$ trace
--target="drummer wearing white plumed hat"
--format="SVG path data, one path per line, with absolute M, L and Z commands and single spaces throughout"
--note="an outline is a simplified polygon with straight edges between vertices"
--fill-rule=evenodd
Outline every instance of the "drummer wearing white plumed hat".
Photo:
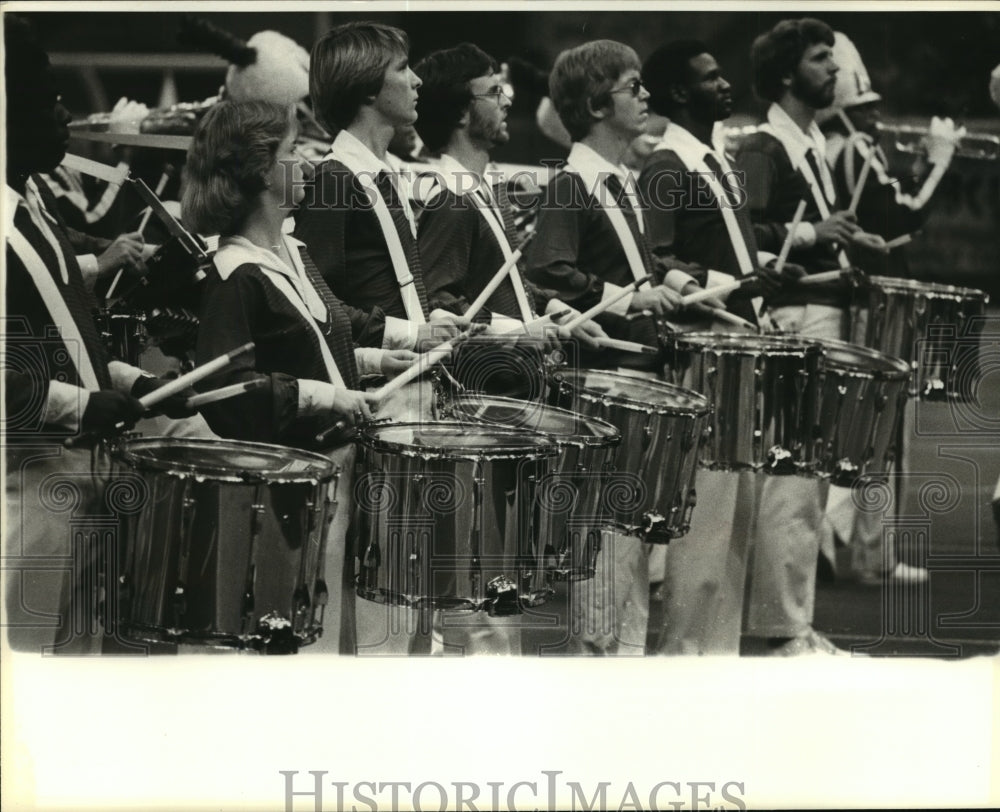
M 886 154 L 878 144 L 882 96 L 874 89 L 868 72 L 857 49 L 843 32 L 835 32 L 834 58 L 840 68 L 836 81 L 833 105 L 817 112 L 817 119 L 827 139 L 827 159 L 832 169 L 839 196 L 844 200 L 852 200 L 869 153 L 874 152 L 857 208 L 858 223 L 865 230 L 890 240 L 918 229 L 927 218 L 928 204 L 950 164 L 957 145 L 966 132 L 964 127 L 957 127 L 950 118 L 932 117 L 922 144 L 927 156 L 919 157 L 911 172 L 900 179 L 891 175 Z M 861 264 L 870 272 L 906 275 L 905 252 L 897 249 L 884 258 L 866 253 Z
M 887 155 L 878 144 L 881 96 L 874 88 L 862 58 L 851 40 L 841 32 L 835 32 L 834 58 L 840 68 L 837 78 L 833 104 L 816 114 L 827 140 L 827 160 L 831 167 L 839 196 L 847 201 L 854 198 L 859 181 L 864 183 L 856 209 L 860 227 L 890 240 L 915 232 L 926 221 L 932 196 L 951 161 L 958 141 L 965 135 L 965 128 L 956 128 L 951 118 L 932 118 L 923 144 L 927 155 L 919 157 L 908 177 L 898 178 L 890 174 Z M 897 560 L 893 545 L 883 542 L 882 515 L 855 509 L 849 489 L 831 487 L 825 515 L 837 536 L 851 546 L 853 576 L 864 582 L 881 583 L 884 576 L 899 581 L 925 581 L 928 571 Z M 882 275 L 909 276 L 904 245 L 886 255 L 868 251 L 860 258 L 867 271 Z M 855 318 L 849 340 L 864 344 L 865 319 Z M 898 464 L 905 466 L 903 447 L 897 450 Z M 862 178 L 863 167 L 870 157 L 870 167 Z

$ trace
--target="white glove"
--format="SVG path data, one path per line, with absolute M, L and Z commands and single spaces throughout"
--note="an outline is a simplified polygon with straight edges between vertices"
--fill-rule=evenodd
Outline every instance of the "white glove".
M 996 106 L 1000 109 L 1000 64 L 991 73 L 990 77 L 989 90 L 990 96 Z
M 925 141 L 929 162 L 946 168 L 952 159 L 958 142 L 965 136 L 967 131 L 965 127 L 956 128 L 951 118 L 944 118 L 932 117 Z

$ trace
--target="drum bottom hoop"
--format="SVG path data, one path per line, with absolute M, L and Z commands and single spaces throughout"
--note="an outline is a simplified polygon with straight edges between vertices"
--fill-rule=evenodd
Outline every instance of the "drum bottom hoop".
M 671 540 L 684 536 L 690 528 L 690 524 L 673 527 L 668 526 L 664 517 L 660 517 L 650 520 L 648 513 L 646 524 L 639 524 L 623 522 L 610 522 L 605 525 L 606 529 L 625 535 L 636 538 L 645 543 L 657 545 L 667 545 Z
M 765 462 L 761 463 L 740 463 L 699 462 L 699 468 L 705 470 L 734 473 L 741 473 L 746 472 L 778 477 L 797 476 L 808 478 L 815 478 L 822 475 L 815 461 L 804 462 L 798 461 L 784 465 L 780 463 Z
M 241 636 L 207 631 L 197 632 L 173 630 L 165 627 L 120 620 L 118 625 L 127 640 L 140 642 L 195 645 L 209 648 L 264 651 L 269 649 L 293 654 L 299 647 L 315 643 L 323 633 L 323 627 L 317 623 L 302 632 L 277 633 L 271 637 L 266 638 L 258 634 Z
M 372 602 L 385 605 L 401 606 L 416 610 L 430 610 L 448 612 L 463 612 L 488 611 L 492 601 L 486 599 L 479 603 L 467 598 L 440 596 L 426 596 L 412 597 L 396 592 L 378 587 L 374 588 L 366 587 L 356 581 L 356 596 Z M 518 607 L 535 607 L 543 605 L 555 592 L 550 588 L 542 588 L 518 596 Z

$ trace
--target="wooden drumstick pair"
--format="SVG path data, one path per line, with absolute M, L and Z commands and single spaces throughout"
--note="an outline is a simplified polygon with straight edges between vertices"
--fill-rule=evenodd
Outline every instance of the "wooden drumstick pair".
M 229 366 L 240 356 L 253 350 L 255 346 L 254 342 L 250 342 L 220 356 L 161 386 L 138 399 L 140 404 L 147 410 L 175 394 L 184 390 L 203 379 Z M 235 387 L 225 387 L 212 393 L 207 393 L 187 399 L 188 405 L 202 397 L 201 404 L 221 399 L 221 394 L 224 390 L 234 390 Z M 100 436 L 97 432 L 89 432 L 73 438 L 67 438 L 63 445 L 71 448 L 85 441 L 95 439 Z M 125 430 L 125 422 L 119 422 L 113 429 L 118 433 Z M 225 397 L 231 397 L 242 392 L 232 391 L 231 395 L 228 391 Z M 217 395 L 210 399 L 203 399 L 210 394 Z M 253 389 L 260 384 L 251 381 Z M 245 387 L 244 383 L 236 386 Z M 244 387 L 242 391 L 248 391 Z

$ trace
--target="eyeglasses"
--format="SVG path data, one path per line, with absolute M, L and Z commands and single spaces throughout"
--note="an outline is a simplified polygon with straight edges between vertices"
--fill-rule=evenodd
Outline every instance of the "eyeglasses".
M 498 105 L 503 97 L 512 100 L 514 96 L 512 88 L 508 85 L 500 85 L 485 93 L 477 94 L 472 94 L 472 98 L 492 98 Z
M 611 93 L 616 93 L 628 91 L 634 97 L 638 97 L 644 86 L 640 78 L 634 78 L 626 86 L 619 88 L 614 88 L 609 91 Z

